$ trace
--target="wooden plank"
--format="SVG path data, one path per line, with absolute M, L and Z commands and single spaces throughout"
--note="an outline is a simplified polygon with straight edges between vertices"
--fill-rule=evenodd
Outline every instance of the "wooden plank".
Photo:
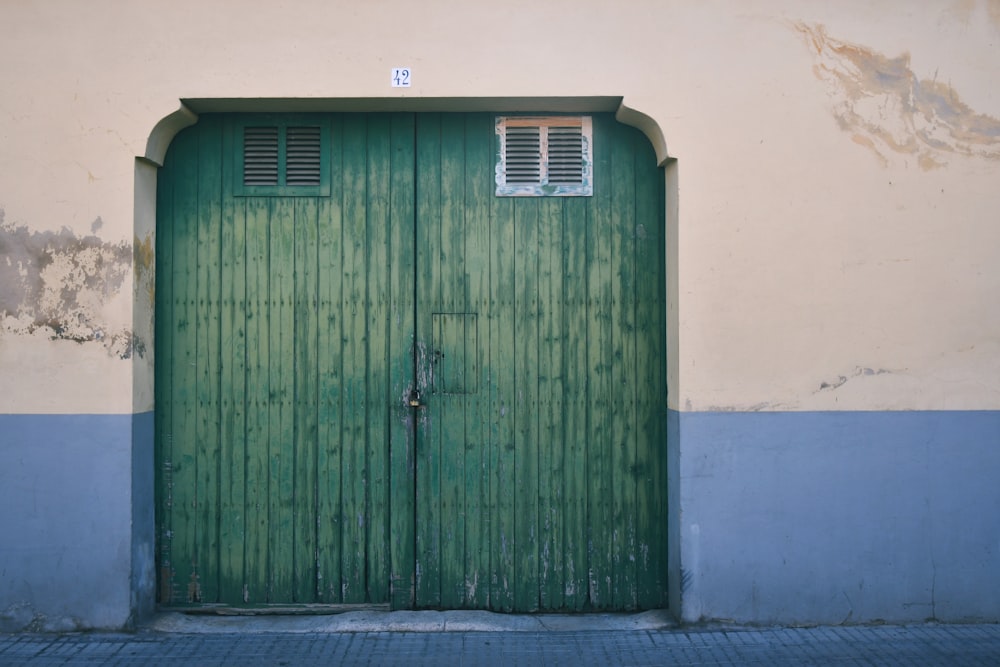
M 222 201 L 221 174 L 221 120 L 215 115 L 202 120 L 199 135 L 197 203 L 198 208 L 197 241 L 194 253 L 197 259 L 196 273 L 197 289 L 195 324 L 197 402 L 195 431 L 198 463 L 197 490 L 198 553 L 197 560 L 201 602 L 219 602 L 219 540 L 220 418 L 219 383 L 220 361 L 219 318 L 221 205 Z
M 563 209 L 564 247 L 562 270 L 565 311 L 562 327 L 565 376 L 564 408 L 565 422 L 565 495 L 563 502 L 565 571 L 564 608 L 573 611 L 582 611 L 588 603 L 588 498 L 589 480 L 587 476 L 588 375 L 587 318 L 587 231 L 590 225 L 589 199 L 573 198 L 567 201 Z
M 316 472 L 318 448 L 318 390 L 317 379 L 318 341 L 318 273 L 317 269 L 318 225 L 318 199 L 302 197 L 294 200 L 295 277 L 294 282 L 294 340 L 295 358 L 294 375 L 295 391 L 293 404 L 295 425 L 294 440 L 294 453 L 293 578 L 292 601 L 302 603 L 315 602 L 317 594 L 316 538 L 317 528 L 317 493 Z
M 268 198 L 246 198 L 247 351 L 246 377 L 247 395 L 246 452 L 246 514 L 247 536 L 245 550 L 245 587 L 243 597 L 244 603 L 259 604 L 268 602 L 269 562 L 268 546 L 269 526 L 269 496 L 270 486 L 268 445 L 270 437 L 269 382 L 268 376 L 270 347 L 269 322 L 272 315 L 269 303 L 270 278 L 269 271 L 270 246 L 269 241 L 270 209 Z
M 391 599 L 392 609 L 409 608 L 414 605 L 415 566 L 414 534 L 414 441 L 413 421 L 415 412 L 407 403 L 413 380 L 414 312 L 414 244 L 415 240 L 414 161 L 414 116 L 410 114 L 393 114 L 391 127 L 392 141 L 390 204 L 391 224 L 389 242 L 391 252 L 389 289 L 391 302 L 389 335 L 390 469 Z
M 342 560 L 343 544 L 342 467 L 343 411 L 342 403 L 343 329 L 342 306 L 343 229 L 342 204 L 344 188 L 343 137 L 341 116 L 331 119 L 331 196 L 318 200 L 318 316 L 317 353 L 319 406 L 317 468 L 317 531 L 318 553 L 317 575 L 318 601 L 338 603 L 342 601 Z
M 220 467 L 220 579 L 219 598 L 224 601 L 237 602 L 242 600 L 244 577 L 244 556 L 246 533 L 245 481 L 246 405 L 246 253 L 245 233 L 246 217 L 245 199 L 232 197 L 232 181 L 234 177 L 231 157 L 233 149 L 232 128 L 225 128 L 222 150 L 221 296 L 221 368 L 220 391 L 221 404 Z
M 417 188 L 416 192 L 417 252 L 416 298 L 417 302 L 417 388 L 425 398 L 430 396 L 432 387 L 428 379 L 429 368 L 428 347 L 431 343 L 430 317 L 439 300 L 441 236 L 440 216 L 441 160 L 440 114 L 424 114 L 417 118 L 416 140 Z M 421 607 L 438 607 L 441 603 L 441 460 L 440 437 L 428 427 L 441 419 L 442 403 L 435 399 L 429 405 L 428 409 L 418 416 L 416 466 L 417 521 L 416 530 L 416 606 Z
M 476 609 L 489 608 L 489 576 L 491 551 L 490 532 L 492 517 L 489 501 L 490 467 L 490 442 L 489 375 L 482 361 L 489 357 L 488 337 L 490 236 L 490 201 L 493 197 L 494 143 L 494 117 L 489 114 L 468 114 L 465 118 L 465 149 L 466 153 L 464 206 L 466 223 L 465 255 L 465 270 L 468 290 L 466 310 L 477 313 L 473 335 L 474 347 L 467 350 L 467 356 L 474 357 L 473 377 L 468 378 L 470 387 L 475 393 L 467 396 L 467 419 L 465 481 L 466 548 L 465 553 L 465 606 Z
M 269 476 L 270 480 L 269 507 L 269 602 L 281 602 L 292 598 L 294 571 L 294 454 L 294 313 L 293 290 L 294 266 L 294 203 L 288 198 L 271 198 L 270 243 L 270 295 L 271 309 L 269 323 L 270 350 L 268 371 L 269 399 Z
M 547 198 L 539 201 L 538 239 L 539 308 L 538 394 L 537 406 L 539 417 L 538 439 L 539 457 L 539 592 L 540 608 L 544 610 L 562 610 L 564 602 L 564 550 L 563 539 L 564 522 L 563 399 L 564 394 L 562 356 L 562 287 L 563 268 L 562 263 L 563 243 L 562 232 L 564 199 Z
M 175 339 L 172 428 L 173 444 L 172 476 L 173 480 L 173 562 L 175 578 L 174 602 L 192 603 L 201 601 L 200 574 L 198 570 L 199 552 L 197 516 L 198 512 L 197 481 L 197 334 L 197 229 L 199 213 L 197 195 L 198 164 L 197 153 L 197 132 L 179 134 L 176 140 L 179 160 L 194 167 L 182 170 L 177 174 L 174 204 L 174 251 L 175 284 L 174 293 Z
M 636 437 L 636 412 L 635 405 L 637 376 L 635 338 L 635 194 L 634 153 L 627 127 L 615 123 L 612 137 L 612 202 L 615 226 L 612 231 L 612 253 L 614 269 L 612 273 L 612 339 L 612 449 L 611 462 L 614 493 L 613 516 L 614 530 L 613 534 L 612 605 L 616 610 L 631 610 L 636 608 L 636 486 L 635 463 Z
M 466 403 L 465 317 L 459 314 L 468 311 L 465 260 L 465 167 L 464 124 L 461 117 L 448 116 L 440 117 L 441 164 L 439 193 L 440 201 L 438 255 L 431 260 L 437 265 L 436 274 L 438 297 L 432 304 L 424 304 L 439 312 L 456 314 L 442 319 L 450 324 L 444 340 L 447 349 L 453 350 L 447 358 L 438 357 L 436 362 L 450 364 L 451 393 L 434 395 L 437 432 L 440 459 L 440 517 L 441 550 L 440 569 L 441 591 L 440 604 L 445 608 L 461 608 L 465 602 L 466 473 L 465 468 L 466 442 Z M 421 228 L 435 224 L 435 220 L 421 217 Z M 434 340 L 435 353 L 438 349 L 438 341 Z
M 539 481 L 538 338 L 538 301 L 539 297 L 538 270 L 538 231 L 539 219 L 537 201 L 517 200 L 515 204 L 515 326 L 513 331 L 515 354 L 515 477 L 517 489 L 515 499 L 515 577 L 514 610 L 520 612 L 530 612 L 539 609 L 539 506 L 538 501 Z
M 587 326 L 588 354 L 588 409 L 587 452 L 589 488 L 588 497 L 589 539 L 588 591 L 590 606 L 594 609 L 610 609 L 613 602 L 611 585 L 613 532 L 612 501 L 614 494 L 610 456 L 611 428 L 611 365 L 612 361 L 611 284 L 612 211 L 609 193 L 612 184 L 610 150 L 607 139 L 610 121 L 605 117 L 594 117 L 594 197 L 591 203 L 593 214 L 587 233 L 587 270 L 588 309 Z
M 389 189 L 391 161 L 390 117 L 382 114 L 370 117 L 368 124 L 368 241 L 366 261 L 367 291 L 365 298 L 367 319 L 366 420 L 369 481 L 366 502 L 366 534 L 367 602 L 384 602 L 389 600 L 389 582 L 388 519 L 389 507 L 388 484 L 388 387 L 387 382 L 389 343 L 388 267 L 390 263 L 388 244 L 391 222 L 389 214 Z
M 637 397 L 638 435 L 636 455 L 637 484 L 637 606 L 643 610 L 667 606 L 666 495 L 666 384 L 665 313 L 664 178 L 648 140 L 634 131 L 636 188 L 636 265 L 647 277 L 636 282 L 637 294 L 636 321 L 637 343 Z
M 490 533 L 491 548 L 490 581 L 490 608 L 495 611 L 510 611 L 514 609 L 514 588 L 518 574 L 515 570 L 515 498 L 518 492 L 515 474 L 515 431 L 514 408 L 515 386 L 514 290 L 515 286 L 514 199 L 492 197 L 491 201 L 490 266 L 490 284 L 488 329 L 489 333 L 488 348 L 490 356 L 487 365 L 491 390 L 489 398 L 491 434 L 491 470 L 490 507 L 493 518 Z
M 343 136 L 344 163 L 343 220 L 344 224 L 342 312 L 344 320 L 343 371 L 342 383 L 343 454 L 342 480 L 343 498 L 342 603 L 366 603 L 366 491 L 368 472 L 366 468 L 366 342 L 365 282 L 368 269 L 365 263 L 367 252 L 367 124 L 365 116 L 345 116 Z

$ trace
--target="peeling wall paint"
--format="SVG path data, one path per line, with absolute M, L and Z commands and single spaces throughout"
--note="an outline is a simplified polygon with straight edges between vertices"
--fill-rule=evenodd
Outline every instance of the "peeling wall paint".
M 146 306 L 152 310 L 155 299 L 155 251 L 151 234 L 142 239 L 135 235 L 133 243 L 133 258 L 135 269 L 136 293 L 137 297 L 145 297 L 147 301 Z
M 33 608 L 31 603 L 27 601 L 20 601 L 8 605 L 0 611 L 0 632 L 11 633 L 28 632 L 32 633 L 49 632 L 79 632 L 87 629 L 86 623 L 80 619 L 71 616 L 65 617 L 54 617 Z
M 889 374 L 895 372 L 882 368 L 875 369 L 867 367 L 856 367 L 854 371 L 850 376 L 846 375 L 839 375 L 836 380 L 826 381 L 821 382 L 818 391 L 832 391 L 837 389 L 847 383 L 852 378 Z
M 109 323 L 103 313 L 106 305 L 119 294 L 131 270 L 134 249 L 126 242 L 109 243 L 94 235 L 78 236 L 65 227 L 59 231 L 34 231 L 25 226 L 18 226 L 4 222 L 4 212 L 0 208 L 0 332 L 9 335 L 46 335 L 52 340 L 67 340 L 83 344 L 99 342 L 111 356 L 123 359 L 145 355 L 145 346 L 129 328 Z M 91 226 L 93 233 L 100 229 L 103 223 L 99 217 Z
M 814 73 L 828 88 L 833 104 L 832 112 L 841 128 L 850 134 L 854 142 L 872 151 L 886 167 L 897 156 L 913 157 L 922 169 L 929 170 L 944 166 L 950 155 L 972 156 L 992 160 L 1000 160 L 1000 119 L 976 112 L 963 102 L 954 87 L 935 78 L 921 80 L 910 67 L 910 57 L 907 52 L 893 58 L 866 47 L 830 37 L 824 25 L 796 22 L 792 27 L 805 38 L 815 58 Z

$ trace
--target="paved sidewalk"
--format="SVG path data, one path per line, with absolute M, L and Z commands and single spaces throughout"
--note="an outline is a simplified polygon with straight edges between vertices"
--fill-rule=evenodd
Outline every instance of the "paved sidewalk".
M 923 624 L 910 626 L 857 626 L 759 629 L 737 628 L 596 629 L 536 631 L 443 631 L 285 632 L 235 631 L 165 632 L 147 629 L 133 634 L 0 635 L 0 665 L 35 667 L 62 665 L 137 667 L 161 665 L 190 667 L 213 666 L 422 665 L 461 667 L 468 665 L 573 665 L 690 665 L 791 666 L 811 665 L 1000 666 L 1000 626 Z

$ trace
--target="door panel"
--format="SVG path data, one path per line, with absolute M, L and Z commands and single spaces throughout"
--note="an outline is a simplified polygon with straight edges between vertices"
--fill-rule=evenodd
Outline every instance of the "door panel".
M 239 118 L 207 115 L 175 139 L 159 179 L 156 417 L 160 600 L 162 604 L 387 603 L 390 599 L 390 506 L 393 501 L 392 477 L 412 477 L 411 464 L 389 458 L 393 437 L 406 448 L 408 413 L 397 400 L 412 383 L 413 279 L 413 196 L 386 196 L 395 187 L 412 194 L 412 116 L 301 116 L 293 122 L 329 124 L 333 173 L 329 196 L 235 196 L 232 159 Z
M 589 198 L 499 198 L 493 196 L 493 116 L 421 115 L 417 121 L 417 295 L 418 385 L 427 406 L 421 413 L 417 428 L 416 606 L 524 611 L 649 608 L 665 604 L 665 399 L 662 188 L 650 147 L 642 135 L 605 117 L 595 119 L 595 195 Z
M 495 116 L 488 114 L 254 115 L 253 124 L 323 124 L 329 128 L 330 196 L 241 196 L 233 191 L 242 117 L 208 115 L 176 137 L 161 173 L 158 194 L 156 415 L 158 560 L 161 604 L 388 603 L 395 607 L 469 608 L 514 611 L 654 608 L 666 604 L 665 328 L 662 176 L 644 136 L 604 115 L 594 119 L 594 197 L 518 198 L 494 196 Z

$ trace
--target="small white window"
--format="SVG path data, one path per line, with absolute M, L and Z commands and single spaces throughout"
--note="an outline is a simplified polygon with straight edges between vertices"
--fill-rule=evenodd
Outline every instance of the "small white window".
M 496 196 L 589 196 L 593 195 L 592 166 L 592 122 L 589 116 L 515 117 L 497 117 L 496 125 L 499 147 L 496 168 Z

